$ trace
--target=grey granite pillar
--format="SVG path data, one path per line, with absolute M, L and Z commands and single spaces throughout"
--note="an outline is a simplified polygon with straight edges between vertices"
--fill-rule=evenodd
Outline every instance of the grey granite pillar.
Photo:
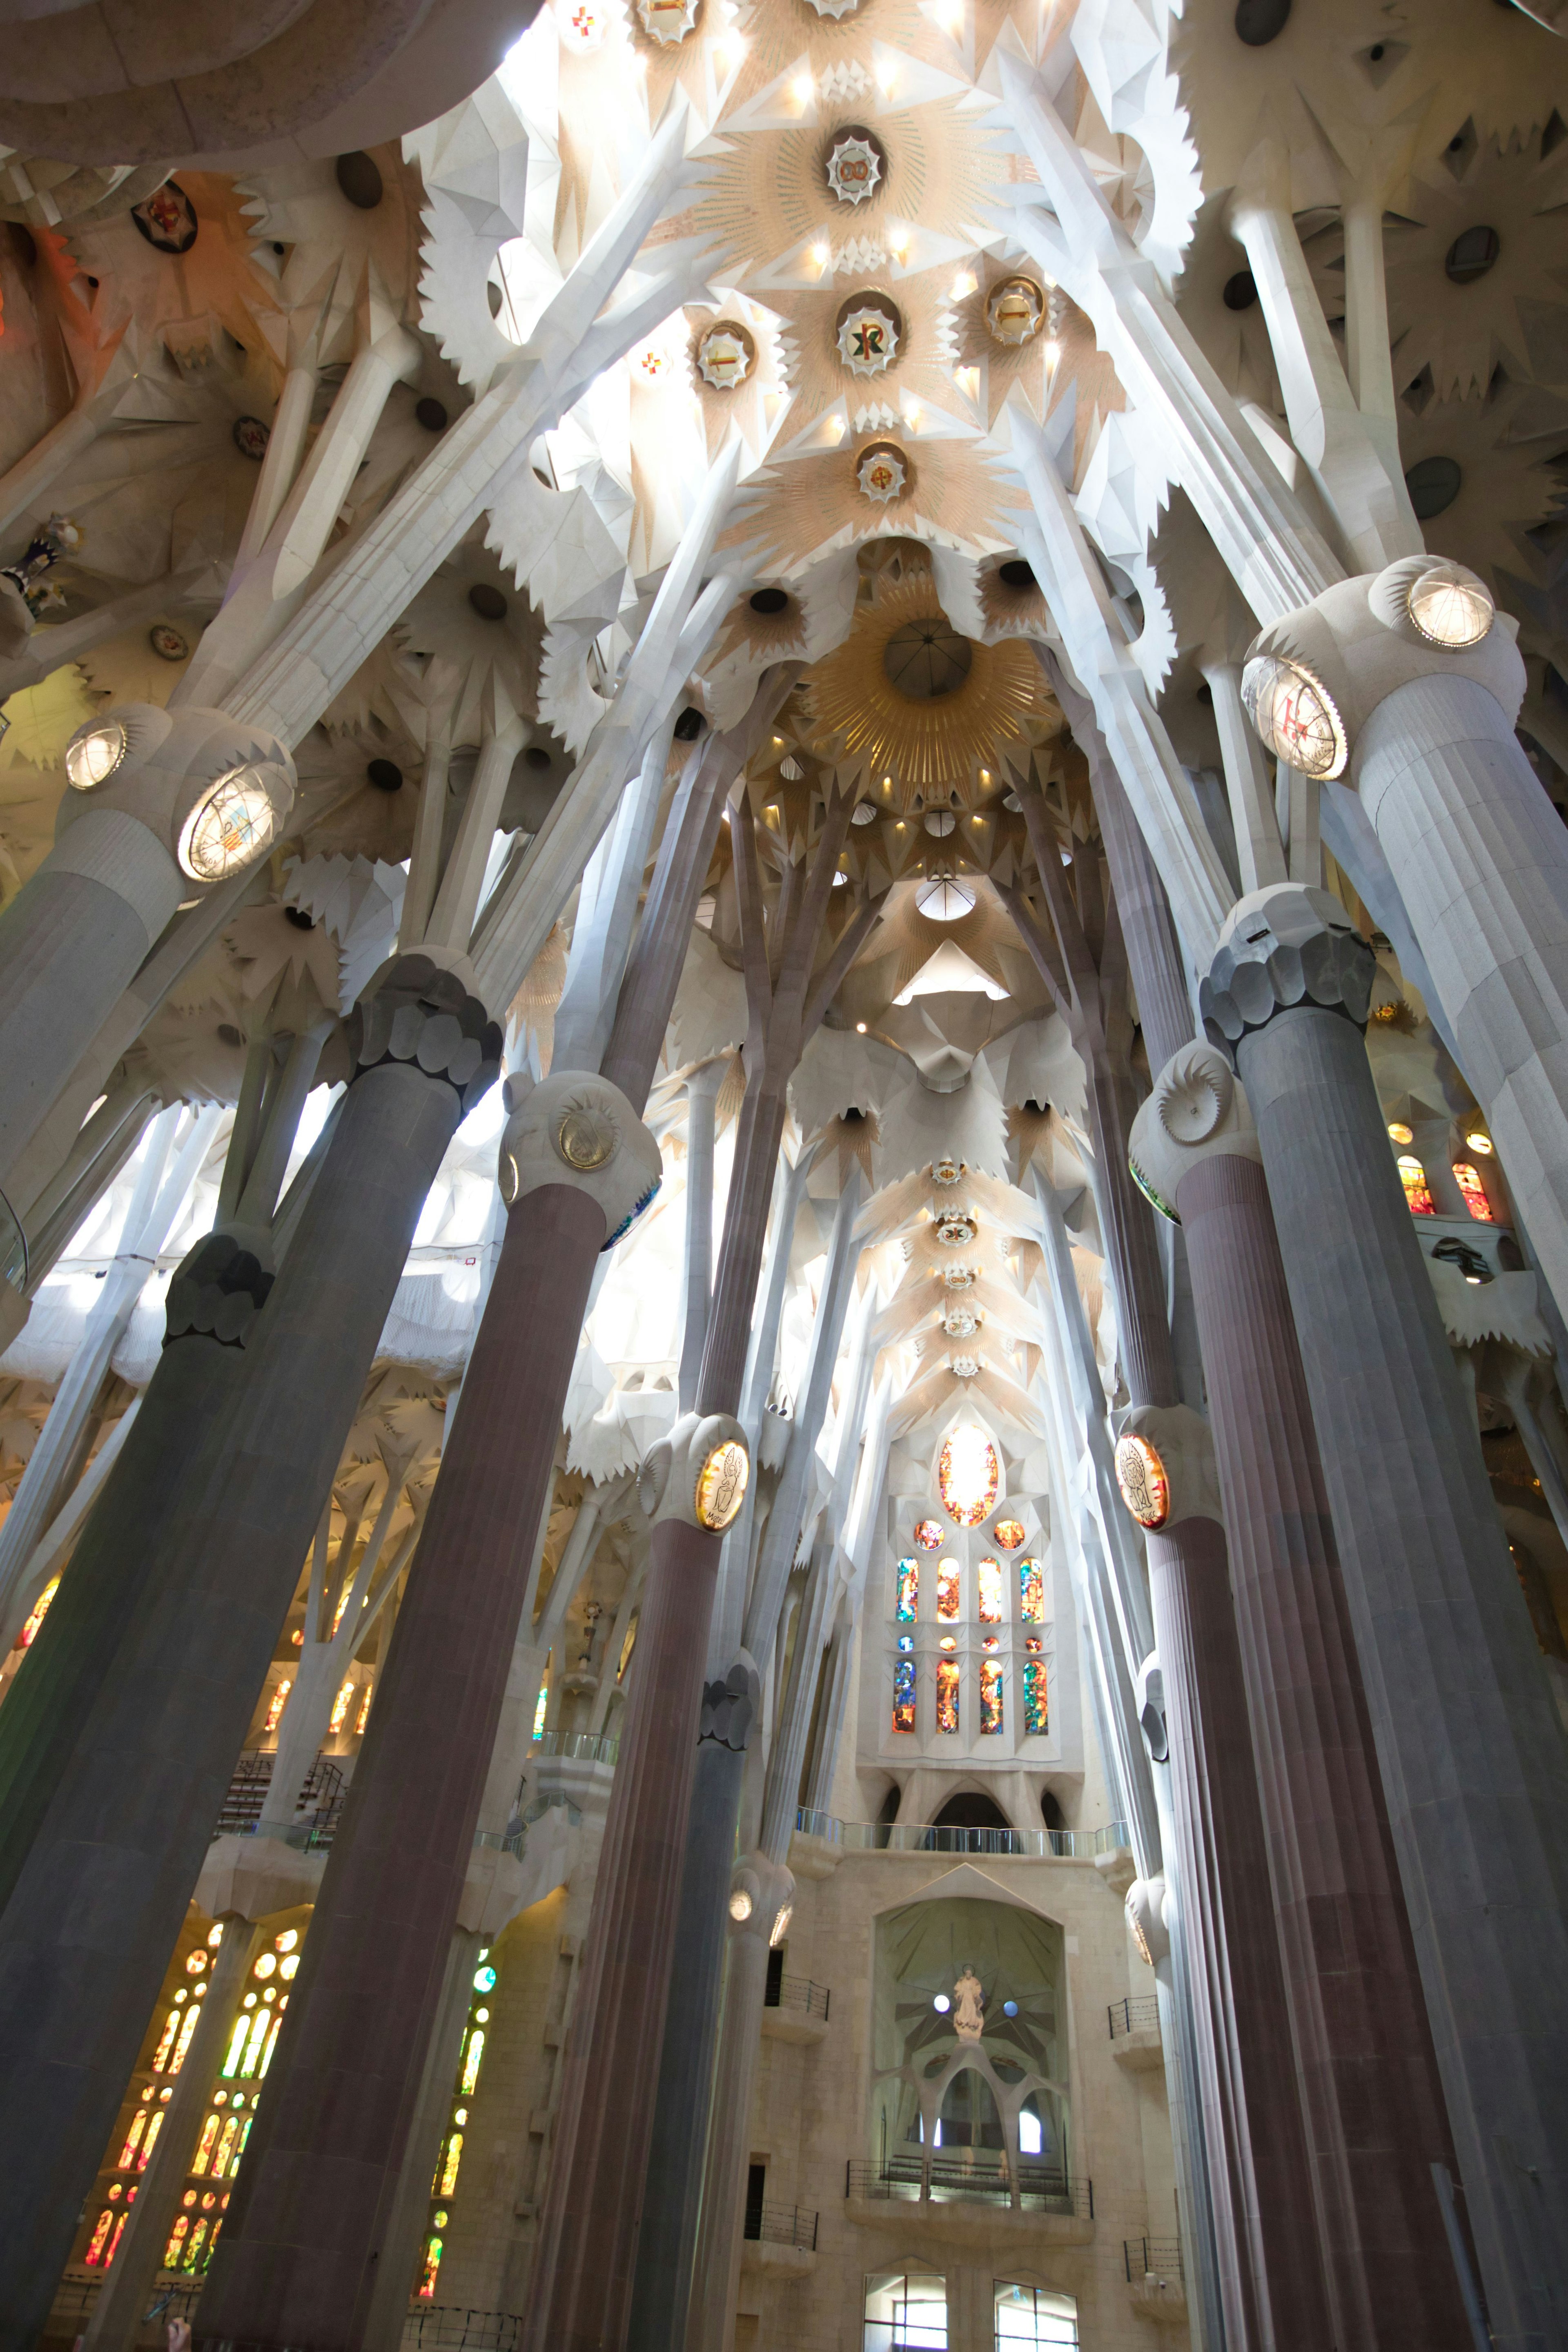
M 40 2326 L 200 1865 L 403 1267 L 423 1201 L 459 1118 L 493 1079 L 500 1036 L 458 980 L 418 955 L 396 963 L 359 1016 L 359 1068 L 268 1306 L 237 1427 L 219 1429 L 176 1501 L 154 1573 L 138 1601 L 0 1922 L 0 2064 L 9 2090 L 0 2125 L 0 2345 L 24 2352 Z
M 1237 1059 L 1259 1138 L 1409 1917 L 1495 2343 L 1534 2352 L 1568 2341 L 1561 2276 L 1568 2224 L 1568 1759 L 1488 1482 L 1473 1416 L 1461 1387 L 1391 1157 L 1363 1039 L 1374 960 L 1328 894 L 1285 885 L 1242 900 L 1228 921 L 1203 999 L 1210 1038 Z

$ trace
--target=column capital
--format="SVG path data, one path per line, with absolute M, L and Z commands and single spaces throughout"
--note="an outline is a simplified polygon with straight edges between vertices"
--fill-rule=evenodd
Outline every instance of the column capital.
M 748 1654 L 742 1651 L 724 1676 L 703 1683 L 699 1745 L 705 1743 L 721 1746 L 739 1755 L 746 1751 L 760 1707 L 763 1686 L 759 1671 Z
M 270 845 L 293 803 L 298 780 L 290 752 L 279 738 L 216 709 L 190 706 L 174 710 L 145 703 L 123 703 L 100 714 L 78 730 L 65 750 L 68 789 L 57 817 L 56 850 L 70 864 L 72 830 L 103 809 L 139 822 L 164 849 L 177 872 L 179 890 L 189 899 L 255 865 Z
M 1121 1419 L 1114 1456 L 1115 1474 L 1124 1505 L 1136 1522 L 1148 1532 L 1165 1532 L 1186 1520 L 1204 1517 L 1224 1526 L 1214 1444 L 1208 1423 L 1188 1406 L 1133 1406 Z
M 795 1892 L 795 1877 L 784 1864 L 774 1861 L 757 1849 L 738 1859 L 731 1874 L 728 1908 L 731 1936 L 752 1937 L 771 1947 L 782 1941 L 793 1913 Z
M 1173 1055 L 1155 1078 L 1152 1090 L 1135 1116 L 1130 1134 L 1129 1164 L 1135 1181 L 1159 1213 L 1179 1224 L 1177 1198 L 1182 1179 L 1190 1169 L 1208 1160 L 1225 1157 L 1261 1161 L 1261 1152 L 1246 1094 L 1225 1052 L 1213 1044 L 1196 1040 Z
M 682 1415 L 668 1437 L 651 1448 L 638 1473 L 638 1496 L 645 1513 L 654 1525 L 672 1520 L 716 1534 L 724 1532 L 739 1514 L 750 1476 L 751 1464 L 744 1427 L 732 1414 L 721 1413 Z
M 455 958 L 450 965 L 424 950 L 395 956 L 377 974 L 349 1016 L 347 1028 L 356 1079 L 370 1069 L 390 1063 L 416 1064 L 428 1076 L 445 1080 L 457 1092 L 465 1115 L 477 1105 L 499 1074 L 503 1033 L 468 985 L 471 976 L 464 961 Z
M 1354 929 L 1343 907 L 1331 893 L 1307 885 L 1283 882 L 1240 899 L 1226 921 L 1210 971 L 1200 985 L 1200 1008 L 1208 1042 L 1231 1059 L 1244 1036 L 1265 1027 L 1278 1013 L 1300 1006 L 1333 1011 L 1363 1029 L 1369 1014 L 1376 957 Z
M 1264 629 L 1248 647 L 1242 680 L 1242 695 L 1253 727 L 1268 751 L 1300 772 L 1318 779 L 1357 781 L 1358 739 L 1376 707 L 1402 688 L 1434 676 L 1467 679 L 1491 692 L 1511 728 L 1527 683 L 1514 620 L 1497 613 L 1491 592 L 1475 573 L 1447 559 L 1426 553 L 1399 558 L 1382 570 L 1339 582 Z
M 171 1281 L 166 1301 L 165 1347 L 184 1337 L 209 1337 L 223 1346 L 244 1348 L 273 1284 L 275 1273 L 269 1235 L 260 1228 L 228 1224 L 205 1235 L 184 1257 Z
M 499 1181 L 509 1212 L 530 1193 L 548 1185 L 564 1185 L 589 1195 L 605 1213 L 606 1236 L 600 1254 L 613 1247 L 657 1193 L 662 1180 L 662 1160 L 657 1142 L 622 1090 L 595 1072 L 553 1070 L 514 1101 L 516 1081 L 506 1081 L 510 1117 L 500 1147 Z

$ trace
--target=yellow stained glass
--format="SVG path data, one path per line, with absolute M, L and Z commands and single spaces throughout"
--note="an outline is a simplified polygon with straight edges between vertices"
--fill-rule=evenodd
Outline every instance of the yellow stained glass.
M 931 1550 L 940 1549 L 943 1539 L 943 1531 L 934 1520 L 927 1518 L 919 1522 L 913 1532 L 913 1539 L 921 1549 Z
M 252 2077 L 256 2073 L 263 2043 L 268 2028 L 274 2022 L 270 2010 L 259 2009 L 245 2021 L 249 2026 L 248 2037 L 239 2071 L 243 2078 Z
M 959 1664 L 955 1659 L 941 1659 L 937 1665 L 937 1691 L 936 1716 L 938 1731 L 956 1733 L 960 1727 L 959 1710 Z
M 995 1448 L 975 1424 L 970 1423 L 954 1430 L 944 1442 L 939 1459 L 938 1484 L 942 1502 L 950 1516 L 961 1525 L 976 1527 L 987 1517 L 994 1507 L 1000 1485 L 1000 1466 Z
M 1396 1164 L 1407 1204 L 1413 1215 L 1430 1216 L 1436 1213 L 1423 1166 L 1419 1160 L 1409 1154 L 1400 1154 Z
M 1002 1621 L 1002 1572 L 1000 1563 L 992 1558 L 980 1562 L 978 1572 L 978 1614 L 982 1623 L 995 1624 Z
M 998 1661 L 987 1660 L 982 1664 L 980 1674 L 981 1731 L 984 1736 L 1000 1734 L 1004 1728 L 1004 1696 L 1002 1665 Z
M 278 1684 L 273 1693 L 262 1729 L 267 1733 L 276 1732 L 291 1687 L 291 1677 L 284 1677 Z
M 1495 1222 L 1492 1208 L 1482 1186 L 1478 1171 L 1472 1163 L 1466 1161 L 1453 1162 L 1453 1173 L 1472 1220 L 1489 1223 Z
M 162 2266 L 165 2272 L 178 2268 L 182 2250 L 190 2228 L 189 2218 L 182 2213 L 175 2221 L 166 2247 Z
M 432 2193 L 441 2197 L 451 2197 L 455 2192 L 462 2155 L 464 2137 L 461 2131 L 454 2131 L 449 2137 L 441 2164 L 438 2168 L 438 2178 Z
M 143 2106 L 138 2110 L 132 2121 L 116 2168 L 121 2170 L 129 2169 L 134 2161 L 141 2137 L 148 2121 L 149 2110 Z
M 222 2070 L 225 2079 L 232 2079 L 238 2070 L 250 2022 L 249 2016 L 242 2012 L 237 2021 L 231 2035 L 231 2040 Z
M 206 2116 L 198 2147 L 191 2166 L 192 2174 L 199 2177 L 205 2174 L 224 2118 L 219 2111 L 215 2110 Z
M 153 2071 L 162 2073 L 164 2069 L 184 2014 L 180 2008 L 174 2008 L 170 2011 L 153 2062 Z
M 160 2132 L 163 2119 L 163 2110 L 160 2108 L 152 2111 L 137 2160 L 137 2170 L 145 2168 Z
M 169 2071 L 171 2074 L 178 2074 L 182 2066 L 202 2011 L 200 2004 L 194 2001 L 185 2011 Z
M 433 2298 L 443 2251 L 443 2243 L 439 2235 L 432 2235 L 427 2242 L 422 2264 L 420 2280 L 417 2294 L 420 2298 L 428 2300 Z
M 367 1683 L 363 1687 L 363 1696 L 354 1727 L 355 1736 L 363 1736 L 365 1730 L 374 1694 L 374 1685 Z
M 59 1579 L 58 1575 L 47 1583 L 24 1624 L 14 1646 L 21 1651 L 30 1647 L 46 1616 L 58 1586 Z
M 213 2162 L 212 2169 L 214 2178 L 223 2178 L 239 2127 L 240 2116 L 231 2113 L 223 2123 Z
M 1007 1551 L 1016 1550 L 1026 1539 L 1026 1530 L 1023 1523 L 1016 1518 L 1004 1518 L 996 1522 L 992 1531 L 994 1538 L 1000 1548 Z
M 461 2079 L 461 2089 L 464 2095 L 470 2095 L 475 2089 L 483 2055 L 485 2038 L 482 2029 L 476 2027 L 471 2031 L 466 2053 Z
M 958 1562 L 950 1559 L 943 1561 L 939 1565 L 937 1585 L 937 1615 L 940 1621 L 952 1622 L 958 1618 L 960 1604 L 960 1571 Z
M 329 1727 L 330 1735 L 338 1735 L 342 1729 L 354 1693 L 355 1686 L 352 1679 L 347 1679 L 342 1685 L 333 1703 Z
M 181 2267 L 187 2273 L 195 2272 L 198 2265 L 208 2226 L 207 2221 L 204 2218 L 196 2221 L 183 2259 Z
M 271 2015 L 271 2027 L 258 2070 L 258 2077 L 265 2077 L 272 2058 L 281 2023 L 281 2007 Z
M 83 2259 L 86 2264 L 96 2266 L 102 2261 L 104 2250 L 117 2218 L 113 2210 L 106 2209 L 100 2215 Z

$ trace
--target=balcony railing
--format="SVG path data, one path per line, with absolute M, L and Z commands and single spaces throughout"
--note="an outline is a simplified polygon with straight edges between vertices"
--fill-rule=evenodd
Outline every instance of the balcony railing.
M 867 1823 L 846 1821 L 804 1807 L 797 1811 L 796 1831 L 848 1851 L 932 1852 L 936 1853 L 1082 1859 L 1129 1847 L 1127 1826 L 1119 1822 L 1093 1831 L 980 1829 L 939 1825 Z
M 81 2336 L 104 2285 L 102 2278 L 68 2275 L 57 2287 L 46 2336 Z M 155 2284 L 149 2289 L 146 2318 L 163 2321 L 191 2318 L 205 2283 L 201 2278 L 184 2283 Z
M 1139 2032 L 1158 2031 L 1160 2023 L 1157 1995 L 1128 1999 L 1110 2004 L 1108 2011 L 1110 2040 L 1115 2040 Z
M 743 2236 L 748 2242 L 783 2245 L 815 2253 L 817 2246 L 818 2214 L 797 2207 L 764 2202 L 748 2207 L 744 2219 Z
M 781 1975 L 775 1979 L 770 1973 L 763 2006 L 826 2022 L 829 2012 L 830 1995 L 828 1990 L 808 1979 Z
M 518 2315 L 436 2305 L 411 2311 L 405 2322 L 402 2338 L 403 2352 L 515 2352 L 521 2339 L 521 2318 Z
M 310 1850 L 330 1848 L 343 1802 L 343 1774 L 338 1763 L 319 1754 L 302 1788 L 293 1822 L 270 1828 L 268 1832 L 292 1845 Z M 275 1762 L 274 1751 L 247 1751 L 240 1756 L 212 1835 L 257 1833 L 270 1786 Z
M 557 1730 L 545 1730 L 533 1737 L 531 1752 L 535 1756 L 553 1756 L 602 1763 L 613 1767 L 617 1760 L 620 1743 L 618 1738 L 605 1734 L 569 1733 Z
M 917 2155 L 892 2157 L 879 2162 L 849 2160 L 846 2173 L 846 2197 L 857 2199 L 933 2202 L 964 2201 L 1004 2206 L 1016 2205 L 1022 2210 L 1093 2219 L 1093 2180 L 1024 2159 L 1017 2164 L 1016 2178 L 1010 2177 L 1005 2158 L 982 2155 L 971 2160 L 932 2154 L 928 2159 Z
M 1178 2241 L 1163 2241 L 1142 2238 L 1124 2242 L 1124 2262 L 1129 2284 L 1141 2284 L 1145 2277 L 1152 2275 L 1163 2281 L 1183 2284 L 1184 2277 L 1181 2248 Z

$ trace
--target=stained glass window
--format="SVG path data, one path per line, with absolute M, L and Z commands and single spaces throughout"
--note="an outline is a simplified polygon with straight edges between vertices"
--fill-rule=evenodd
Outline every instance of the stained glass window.
M 355 1724 L 355 1736 L 363 1736 L 365 1730 L 374 1693 L 374 1684 L 367 1683 L 364 1687 L 363 1699 Z
M 1489 1223 L 1495 1221 L 1491 1205 L 1486 1195 L 1477 1171 L 1472 1163 L 1466 1161 L 1453 1162 L 1453 1173 L 1465 1201 L 1466 1206 L 1472 1220 Z
M 420 2298 L 428 2300 L 433 2298 L 443 2250 L 443 2242 L 440 2235 L 431 2235 L 426 2246 L 417 2294 Z
M 200 2004 L 194 2002 L 185 2010 L 178 2038 L 168 2071 L 173 2074 L 180 2071 L 201 2013 Z
M 116 2168 L 119 2171 L 130 2168 L 134 2162 L 142 2136 L 147 2125 L 150 2110 L 143 2105 L 134 2116 Z
M 1000 1662 L 988 1659 L 982 1663 L 980 1674 L 981 1731 L 983 1735 L 1002 1733 L 1004 1727 L 1004 1702 L 1003 1668 Z
M 897 1636 L 897 1646 L 900 1652 L 904 1653 L 912 1651 L 914 1644 L 914 1637 L 908 1633 L 902 1633 Z
M 354 1693 L 354 1685 L 352 1679 L 346 1679 L 341 1687 L 334 1701 L 330 1720 L 329 1730 L 331 1735 L 340 1734 L 342 1729 Z
M 482 2059 L 486 2038 L 482 2030 L 476 2026 L 470 2032 L 462 2072 L 460 2088 L 465 2095 L 470 2095 L 476 2087 Z
M 896 1612 L 899 1622 L 913 1622 L 918 1616 L 919 1575 L 918 1562 L 911 1558 L 899 1559 L 897 1566 L 897 1601 Z
M 1022 1522 L 1015 1518 L 1004 1518 L 996 1522 L 992 1532 L 994 1540 L 1001 1549 L 1007 1551 L 1014 1551 L 1026 1540 L 1026 1530 Z
M 25 1622 L 14 1646 L 21 1651 L 30 1647 L 41 1625 L 58 1587 L 59 1579 L 58 1575 L 47 1583 Z
M 988 1517 L 995 1503 L 1000 1485 L 1000 1466 L 994 1447 L 976 1425 L 970 1423 L 954 1430 L 944 1442 L 939 1457 L 938 1482 L 943 1506 L 957 1523 L 973 1528 Z
M 196 2221 L 184 2253 L 181 2267 L 187 2273 L 195 2272 L 198 2267 L 208 2226 L 206 2219 Z
M 1423 1166 L 1419 1160 L 1407 1153 L 1399 1155 L 1396 1164 L 1408 1207 L 1415 1216 L 1431 1216 L 1436 1213 Z
M 936 1727 L 940 1733 L 956 1733 L 960 1727 L 959 1704 L 959 1665 L 956 1659 L 942 1658 L 937 1663 Z
M 164 2071 L 184 2012 L 180 2008 L 174 2008 L 169 2012 L 159 2044 L 153 2062 L 153 2067 L 155 2074 Z
M 251 2021 L 249 2016 L 242 2011 L 237 2021 L 231 2035 L 231 2040 L 222 2070 L 223 2077 L 230 2080 L 237 2074 Z
M 1044 1622 L 1044 1588 L 1042 1565 L 1037 1559 L 1026 1559 L 1019 1561 L 1020 1618 L 1026 1623 L 1040 1623 Z
M 451 2197 L 456 2190 L 465 2137 L 461 2131 L 453 2131 L 450 2135 L 438 2165 L 432 2192 L 436 2196 Z
M 981 1561 L 978 1570 L 978 1615 L 983 1623 L 994 1624 L 1002 1622 L 1002 1572 L 1000 1563 L 992 1558 Z
M 894 1733 L 913 1733 L 916 1727 L 916 1667 L 912 1658 L 900 1658 L 895 1661 L 893 1686 L 892 1727 Z
M 1043 1736 L 1048 1732 L 1048 1707 L 1046 1663 L 1042 1658 L 1028 1658 L 1024 1666 L 1025 1729 L 1026 1736 Z
M 913 1532 L 913 1539 L 920 1549 L 927 1550 L 939 1549 L 944 1538 L 942 1528 L 933 1520 L 927 1518 L 918 1523 Z
M 181 2214 L 174 2222 L 161 2267 L 167 2272 L 178 2268 L 184 2242 L 191 2227 L 188 2215 Z
M 235 2147 L 236 2139 L 239 2137 L 241 2119 L 238 2115 L 231 2113 L 224 2123 L 218 2141 L 213 2166 L 214 2178 L 223 2178 L 228 2167 L 231 2155 L 235 2158 L 234 2168 L 237 2170 L 237 2152 Z
M 224 2120 L 219 2111 L 215 2110 L 206 2116 L 196 2153 L 191 2164 L 191 2172 L 198 2177 L 205 2173 L 220 2127 Z
M 118 2218 L 113 2211 L 106 2209 L 100 2215 L 83 2259 L 86 2264 L 95 2266 L 106 2260 L 104 2250 Z
M 960 1571 L 958 1562 L 950 1559 L 942 1561 L 939 1566 L 937 1587 L 937 1615 L 940 1621 L 952 1622 L 958 1618 L 960 1604 Z
M 264 2077 L 271 2062 L 281 2023 L 281 2009 L 284 2004 L 279 2003 L 279 2011 L 272 2014 L 270 2030 L 258 2070 L 259 2076 Z
M 271 2010 L 259 2008 L 247 2021 L 250 2029 L 239 2070 L 242 2078 L 251 2078 L 256 2074 L 268 2029 L 274 2021 Z
M 542 1737 L 545 1726 L 545 1717 L 548 1701 L 548 1687 L 542 1685 L 536 1703 L 532 1730 L 532 1738 L 537 1739 Z
M 273 1693 L 264 1722 L 263 1727 L 264 1733 L 271 1733 L 277 1730 L 291 1685 L 291 1678 L 284 1677 L 278 1684 Z

